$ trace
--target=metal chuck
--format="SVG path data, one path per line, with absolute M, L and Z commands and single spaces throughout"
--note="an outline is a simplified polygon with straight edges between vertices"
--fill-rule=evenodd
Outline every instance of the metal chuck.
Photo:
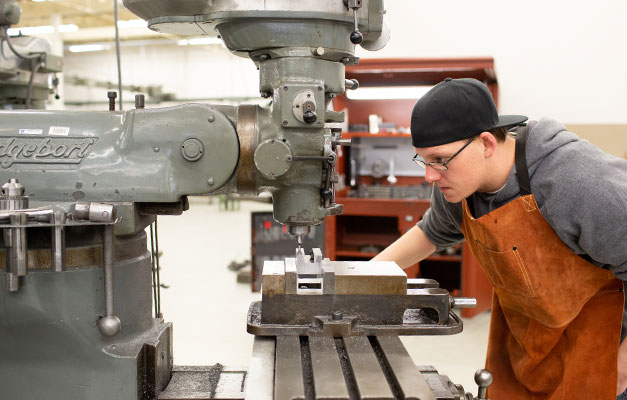
M 305 236 L 309 234 L 310 230 L 310 226 L 297 225 L 288 226 L 288 233 L 292 236 L 296 236 L 297 246 L 297 253 L 302 252 L 302 245 L 304 241 Z

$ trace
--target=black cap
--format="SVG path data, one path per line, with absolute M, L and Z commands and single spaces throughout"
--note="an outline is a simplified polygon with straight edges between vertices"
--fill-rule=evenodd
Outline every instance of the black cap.
M 494 101 L 488 88 L 478 80 L 466 78 L 460 79 L 447 78 L 439 83 L 418 100 L 412 111 L 411 124 L 412 143 L 414 147 L 430 147 L 444 144 L 473 137 L 485 131 L 501 127 L 509 128 L 519 125 L 528 119 L 525 115 L 498 115 Z

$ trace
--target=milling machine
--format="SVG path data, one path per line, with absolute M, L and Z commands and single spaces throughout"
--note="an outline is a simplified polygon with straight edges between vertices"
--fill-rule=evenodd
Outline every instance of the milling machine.
M 310 227 L 343 210 L 334 200 L 336 146 L 343 144 L 340 137 L 343 114 L 328 109 L 331 99 L 357 83 L 344 80 L 344 66 L 358 62 L 354 52 L 356 43 L 374 51 L 387 43 L 382 0 L 327 0 L 311 3 L 282 0 L 123 0 L 127 8 L 146 20 L 152 30 L 183 35 L 220 35 L 231 52 L 250 58 L 260 70 L 260 94 L 271 100 L 266 106 L 193 104 L 145 110 L 141 96 L 136 99 L 136 110 L 116 111 L 90 112 L 21 110 L 0 112 L 0 182 L 4 182 L 0 199 L 0 227 L 2 231 L 0 293 L 0 397 L 10 399 L 186 399 L 198 398 L 301 399 L 411 398 L 416 399 L 473 399 L 471 395 L 432 368 L 418 371 L 397 337 L 404 334 L 453 334 L 463 327 L 451 308 L 472 305 L 472 299 L 453 299 L 432 280 L 409 280 L 394 263 L 344 262 L 325 260 L 317 249 L 308 257 L 299 244 Z M 256 336 L 250 371 L 234 379 L 227 370 L 206 368 L 173 368 L 172 326 L 151 310 L 156 282 L 151 285 L 155 254 L 148 251 L 146 229 L 158 215 L 180 214 L 188 208 L 187 197 L 231 193 L 254 195 L 271 192 L 275 219 L 297 237 L 296 257 L 264 265 L 262 301 L 250 306 L 247 329 Z M 478 375 L 481 399 L 491 378 L 485 373 Z M 0 10 L 15 9 L 0 0 Z M 0 25 L 16 23 L 6 16 Z
M 18 23 L 21 15 L 21 7 L 13 0 L 0 0 L 0 109 L 43 109 L 49 94 L 56 91 L 59 81 L 55 74 L 62 71 L 62 58 L 52 54 L 50 43 L 45 39 L 20 35 L 13 37 L 9 37 L 8 29 L 10 25 Z M 58 93 L 54 94 L 58 99 Z

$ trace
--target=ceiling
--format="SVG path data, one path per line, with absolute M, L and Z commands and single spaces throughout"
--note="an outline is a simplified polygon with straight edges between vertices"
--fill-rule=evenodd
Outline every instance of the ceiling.
M 114 19 L 113 11 L 114 7 L 113 0 L 61 0 L 43 1 L 21 0 L 19 3 L 22 9 L 22 14 L 19 26 L 32 26 L 49 25 L 51 15 L 57 14 L 62 17 L 63 24 L 74 24 L 82 28 L 112 26 Z M 138 17 L 133 14 L 124 7 L 121 1 L 119 3 L 119 19 L 124 20 L 137 19 Z
M 99 41 L 109 41 L 114 39 L 114 0 L 17 0 L 22 9 L 21 21 L 14 28 L 52 25 L 52 15 L 60 15 L 61 24 L 73 24 L 79 27 L 78 31 L 62 34 L 63 39 L 66 44 Z M 155 33 L 144 27 L 139 29 L 121 29 L 120 36 L 121 40 L 156 38 L 165 39 L 164 35 Z M 117 0 L 119 20 L 136 20 L 139 18 L 125 8 L 121 0 Z

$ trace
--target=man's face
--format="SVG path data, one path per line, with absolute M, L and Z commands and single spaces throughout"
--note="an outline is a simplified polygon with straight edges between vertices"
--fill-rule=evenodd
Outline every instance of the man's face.
M 454 142 L 438 146 L 419 148 L 415 148 L 416 153 L 427 163 L 434 162 L 446 163 L 448 170 L 442 171 L 436 169 L 429 165 L 426 166 L 425 175 L 425 180 L 430 183 L 436 184 L 448 202 L 457 203 L 469 196 L 480 188 L 483 174 L 485 166 L 483 154 L 479 140 L 473 140 L 469 145 L 456 155 L 455 154 L 466 144 L 467 140 L 461 140 Z M 447 163 L 447 162 L 454 154 L 456 156 Z

